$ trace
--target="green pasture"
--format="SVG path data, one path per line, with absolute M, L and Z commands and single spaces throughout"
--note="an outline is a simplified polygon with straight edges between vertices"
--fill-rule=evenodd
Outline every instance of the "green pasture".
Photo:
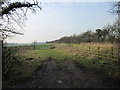
M 49 49 L 50 48 L 50 44 L 36 44 L 35 47 L 35 49 Z M 34 46 L 34 45 L 33 44 L 33 46 Z
M 29 45 L 7 45 L 7 47 L 12 47 L 23 46 L 31 46 Z
M 37 44 L 33 45 L 35 44 L 31 44 L 29 45 L 7 45 L 7 47 L 17 47 L 28 46 L 32 46 L 36 48 L 34 49 L 49 49 L 51 44 Z

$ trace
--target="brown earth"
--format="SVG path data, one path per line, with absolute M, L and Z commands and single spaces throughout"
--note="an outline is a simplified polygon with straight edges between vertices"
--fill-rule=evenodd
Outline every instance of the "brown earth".
M 15 88 L 114 88 L 119 87 L 119 86 L 110 80 L 105 78 L 105 77 L 102 76 L 94 73 L 86 69 L 82 66 L 77 64 L 73 61 L 69 60 L 65 60 L 64 63 L 60 64 L 57 61 L 53 60 L 47 60 L 49 61 L 45 61 L 43 65 L 41 66 L 43 67 L 38 68 L 31 78 L 30 77 L 27 81 L 20 85 L 15 86 Z

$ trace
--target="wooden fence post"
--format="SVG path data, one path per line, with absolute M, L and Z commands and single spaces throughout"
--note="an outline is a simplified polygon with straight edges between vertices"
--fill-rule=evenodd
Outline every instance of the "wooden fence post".
M 2 89 L 2 52 L 3 42 L 4 41 L 0 40 L 0 89 Z
M 113 59 L 114 58 L 113 53 L 113 47 L 111 47 L 111 55 L 112 53 L 111 59 Z
M 98 45 L 98 59 L 99 61 L 100 53 L 100 47 Z
M 10 47 L 10 51 L 11 59 L 10 57 L 11 61 L 12 61 L 13 57 L 13 52 L 11 48 Z M 11 63 L 12 63 L 12 62 L 11 62 Z
M 91 54 L 90 50 L 91 52 L 90 48 L 91 49 L 89 45 L 89 54 Z
M 34 51 L 35 49 L 35 42 L 34 44 Z
M 120 64 L 120 43 L 118 43 L 118 61 Z M 120 41 L 119 40 L 119 42 L 120 42 Z

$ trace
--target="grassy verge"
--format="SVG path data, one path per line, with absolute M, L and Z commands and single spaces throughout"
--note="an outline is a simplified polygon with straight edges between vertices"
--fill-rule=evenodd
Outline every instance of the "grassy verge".
M 82 49 L 84 49 L 88 48 L 88 46 L 94 47 L 93 48 L 93 52 L 94 50 L 94 48 L 100 46 L 104 48 L 102 50 L 101 48 L 101 53 L 105 54 L 107 54 L 103 52 L 105 52 L 104 49 L 107 49 L 106 53 L 107 52 L 109 53 L 111 51 L 111 47 L 115 46 L 114 45 L 108 44 L 88 44 L 82 43 L 84 44 L 71 44 L 64 46 L 62 46 L 55 50 L 57 50 L 57 51 L 65 54 L 70 55 L 75 59 L 72 59 L 79 63 L 88 68 L 94 71 L 95 72 L 100 73 L 108 77 L 116 80 L 120 80 L 120 62 L 116 60 L 116 61 L 109 59 L 111 57 L 110 55 L 108 59 L 101 58 L 95 57 L 97 56 L 90 55 L 86 53 L 84 53 L 81 51 L 78 50 L 82 47 Z

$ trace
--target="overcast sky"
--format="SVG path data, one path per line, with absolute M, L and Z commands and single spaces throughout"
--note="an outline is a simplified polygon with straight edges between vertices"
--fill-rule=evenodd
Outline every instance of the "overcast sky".
M 25 34 L 22 36 L 16 36 L 7 40 L 8 42 L 27 43 L 34 42 L 32 41 L 44 42 L 58 39 L 64 36 L 69 36 L 75 34 L 79 34 L 88 30 L 96 31 L 95 30 L 95 29 L 102 28 L 107 25 L 110 24 L 114 23 L 117 19 L 117 15 L 112 15 L 111 13 L 107 12 L 112 8 L 111 3 L 107 2 L 42 2 L 42 4 L 41 4 L 43 8 L 41 11 L 37 11 L 37 13 L 36 14 L 32 14 L 30 11 L 27 15 L 27 20 L 25 23 L 25 25 L 24 30 L 21 31 Z

